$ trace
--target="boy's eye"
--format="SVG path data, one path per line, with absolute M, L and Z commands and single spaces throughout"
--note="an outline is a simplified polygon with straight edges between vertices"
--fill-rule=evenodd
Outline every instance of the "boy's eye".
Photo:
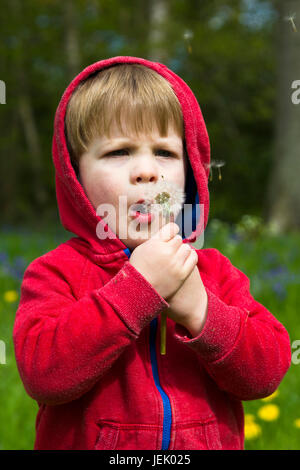
M 109 156 L 111 155 L 120 154 L 122 152 L 127 152 L 127 150 L 125 149 L 121 149 L 119 150 L 115 150 L 111 152 L 110 151 L 107 155 Z
M 168 157 L 171 156 L 172 158 L 173 154 L 171 152 L 166 150 L 161 149 L 157 151 L 166 154 L 164 155 Z
M 114 155 L 121 155 L 123 151 L 124 152 L 129 152 L 129 150 L 127 149 L 118 149 L 120 150 L 115 150 L 108 153 L 107 156 Z M 161 149 L 159 149 L 155 152 L 163 153 L 165 157 L 171 157 L 174 155 L 169 151 Z

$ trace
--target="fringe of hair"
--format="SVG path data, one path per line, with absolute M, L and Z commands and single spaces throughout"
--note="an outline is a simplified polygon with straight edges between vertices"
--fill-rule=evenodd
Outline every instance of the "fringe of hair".
M 96 138 L 103 135 L 110 139 L 110 127 L 115 122 L 122 134 L 136 136 L 153 132 L 155 125 L 161 137 L 166 137 L 170 125 L 178 135 L 180 135 L 185 145 L 183 117 L 180 104 L 169 82 L 153 70 L 140 64 L 117 64 L 100 71 L 90 76 L 77 87 L 70 99 L 67 107 L 65 121 L 65 134 L 74 169 L 78 171 L 78 162 L 81 155 L 86 152 L 90 143 Z M 126 129 L 122 126 L 126 122 Z

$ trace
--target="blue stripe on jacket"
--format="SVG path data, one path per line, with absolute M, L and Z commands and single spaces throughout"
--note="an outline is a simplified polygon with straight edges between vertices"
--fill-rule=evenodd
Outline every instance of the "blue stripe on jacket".
M 157 360 L 156 353 L 156 336 L 158 319 L 156 318 L 151 321 L 150 326 L 150 354 L 152 370 L 155 384 L 161 396 L 163 403 L 163 426 L 162 441 L 161 450 L 167 450 L 169 446 L 171 432 L 172 418 L 171 408 L 170 401 L 168 397 L 162 388 L 160 384 L 158 372 Z M 124 251 L 126 255 L 130 258 L 132 251 L 127 247 Z
M 150 326 L 150 354 L 152 370 L 155 384 L 161 396 L 163 404 L 163 426 L 162 441 L 161 450 L 167 450 L 169 446 L 171 433 L 172 419 L 172 414 L 170 402 L 169 398 L 162 388 L 160 384 L 158 372 L 157 360 L 156 353 L 156 338 L 158 322 L 157 317 L 151 321 Z M 197 215 L 196 206 L 199 202 L 199 196 L 197 191 L 195 202 L 192 207 L 192 231 L 196 230 L 197 223 L 196 216 Z M 130 258 L 132 251 L 127 247 L 124 251 L 128 258 Z M 182 223 L 182 233 L 184 233 L 184 220 Z M 183 236 L 183 240 L 185 239 Z

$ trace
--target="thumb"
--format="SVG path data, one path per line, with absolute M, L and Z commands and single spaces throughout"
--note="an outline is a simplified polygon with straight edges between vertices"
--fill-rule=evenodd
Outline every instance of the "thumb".
M 172 238 L 178 233 L 180 229 L 178 225 L 176 223 L 172 222 L 170 222 L 162 227 L 152 238 L 152 239 L 156 239 L 158 238 L 164 241 L 168 241 Z

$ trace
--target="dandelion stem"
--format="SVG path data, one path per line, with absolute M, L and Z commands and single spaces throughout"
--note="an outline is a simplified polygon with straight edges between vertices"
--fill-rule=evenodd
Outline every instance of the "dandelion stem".
M 160 335 L 161 335 L 160 342 L 160 351 L 161 355 L 165 355 L 166 353 L 166 314 L 167 313 L 163 312 L 161 314 L 161 318 Z
M 185 199 L 185 194 L 181 188 L 176 184 L 174 182 L 165 180 L 164 176 L 161 175 L 162 180 L 158 181 L 155 185 L 147 186 L 144 191 L 145 195 L 145 199 L 151 201 L 151 205 L 155 201 L 156 209 L 166 223 L 174 222 L 179 212 L 181 209 Z M 160 322 L 160 350 L 162 355 L 166 355 L 166 313 L 162 312 Z

